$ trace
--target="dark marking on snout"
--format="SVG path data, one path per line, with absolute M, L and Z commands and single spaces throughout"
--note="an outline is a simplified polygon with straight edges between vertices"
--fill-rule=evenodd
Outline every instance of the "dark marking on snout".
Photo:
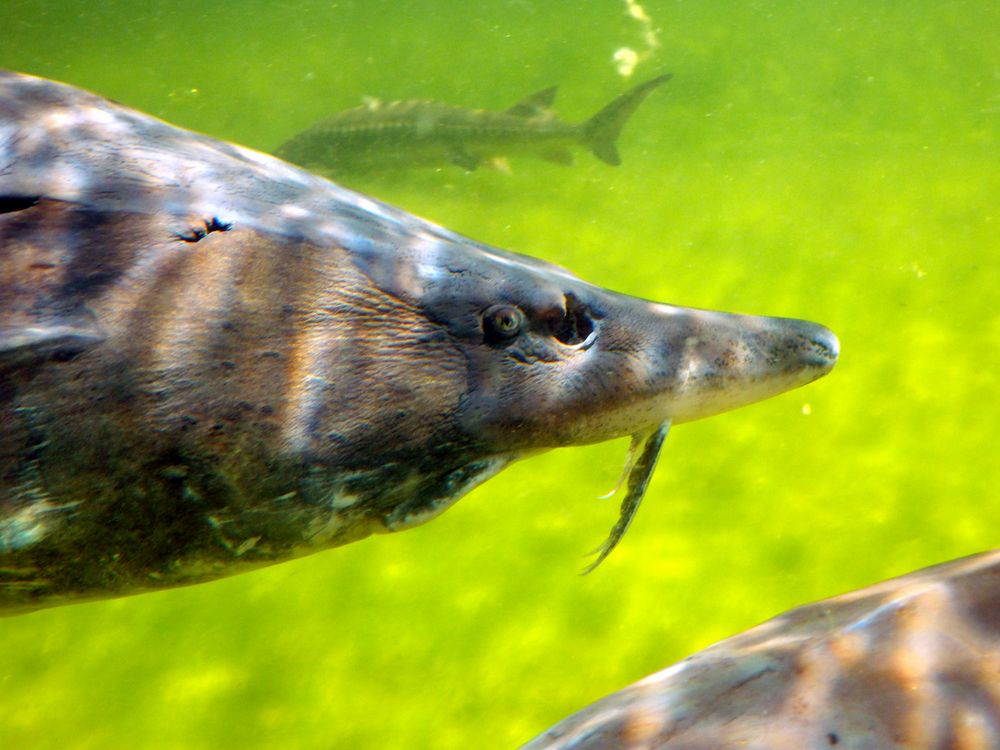
M 187 243 L 196 243 L 203 239 L 209 234 L 215 232 L 226 232 L 231 230 L 233 226 L 231 222 L 223 222 L 217 217 L 213 217 L 209 220 L 203 221 L 203 227 L 196 227 L 188 232 L 175 235 L 177 239 Z

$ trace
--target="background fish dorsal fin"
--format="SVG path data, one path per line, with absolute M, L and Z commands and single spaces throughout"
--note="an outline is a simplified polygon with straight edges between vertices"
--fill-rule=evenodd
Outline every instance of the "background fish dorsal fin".
M 510 115 L 524 117 L 529 117 L 538 115 L 550 109 L 554 102 L 558 90 L 558 86 L 552 86 L 525 97 L 509 108 L 505 112 Z

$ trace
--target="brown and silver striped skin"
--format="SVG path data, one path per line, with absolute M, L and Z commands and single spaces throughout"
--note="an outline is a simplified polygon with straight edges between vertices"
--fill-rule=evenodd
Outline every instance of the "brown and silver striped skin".
M 797 320 L 730 315 L 658 304 L 606 291 L 542 261 L 482 245 L 268 156 L 183 130 L 77 89 L 30 76 L 0 72 L 0 613 L 207 580 L 428 520 L 512 461 L 547 448 L 662 432 L 667 425 L 717 413 L 809 382 L 829 371 L 837 358 L 838 340 L 823 326 Z M 628 514 L 633 513 L 647 476 L 629 482 Z M 645 457 L 639 471 L 651 472 L 656 456 Z
M 1000 747 L 1000 549 L 930 568 L 854 592 L 790 611 L 744 633 L 721 642 L 584 708 L 527 744 L 521 750 L 849 750 L 995 750 Z

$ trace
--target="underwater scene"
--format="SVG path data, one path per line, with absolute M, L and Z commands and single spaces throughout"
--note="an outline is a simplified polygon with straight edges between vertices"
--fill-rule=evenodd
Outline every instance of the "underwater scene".
M 425 524 L 213 582 L 0 617 L 0 748 L 154 749 L 516 748 L 588 703 L 786 610 L 940 562 L 999 547 L 1000 421 L 1000 6 L 992 2 L 806 3 L 628 0 L 568 3 L 510 0 L 474 5 L 449 0 L 234 3 L 6 0 L 0 7 L 0 67 L 71 84 L 184 128 L 294 161 L 344 185 L 482 242 L 549 261 L 600 287 L 673 305 L 816 321 L 836 332 L 841 352 L 835 368 L 820 380 L 753 405 L 672 427 L 633 523 L 600 565 L 581 576 L 618 519 L 622 492 L 611 497 L 630 451 L 629 438 L 543 452 L 514 463 Z M 469 133 L 459 146 L 412 140 L 446 122 Z M 215 216 L 185 242 L 227 229 Z

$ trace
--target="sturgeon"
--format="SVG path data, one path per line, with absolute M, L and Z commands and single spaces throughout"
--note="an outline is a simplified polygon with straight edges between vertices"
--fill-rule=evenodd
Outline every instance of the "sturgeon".
M 0 611 L 14 611 L 203 581 L 425 522 L 515 460 L 549 449 L 633 435 L 633 459 L 626 468 L 622 517 L 600 554 L 606 555 L 625 531 L 647 484 L 667 427 L 757 401 L 812 381 L 831 370 L 839 352 L 836 336 L 818 324 L 792 319 L 725 314 L 651 302 L 596 287 L 549 263 L 478 243 L 266 155 L 181 129 L 73 87 L 21 74 L 0 73 Z
M 731 637 L 582 709 L 523 746 L 521 750 L 849 750 L 990 750 L 1000 747 L 1000 549 L 919 571 L 822 602 L 796 608 L 744 633 Z
M 672 76 L 665 74 L 641 83 L 619 96 L 583 123 L 568 123 L 558 118 L 552 109 L 558 87 L 550 87 L 530 95 L 504 111 L 469 109 L 430 100 L 371 101 L 367 104 L 340 112 L 311 126 L 280 145 L 274 153 L 282 159 L 335 176 L 452 163 L 472 172 L 484 159 L 528 153 L 560 164 L 573 164 L 572 146 L 583 145 L 602 161 L 615 167 L 622 162 L 615 144 L 624 125 L 645 98 Z

